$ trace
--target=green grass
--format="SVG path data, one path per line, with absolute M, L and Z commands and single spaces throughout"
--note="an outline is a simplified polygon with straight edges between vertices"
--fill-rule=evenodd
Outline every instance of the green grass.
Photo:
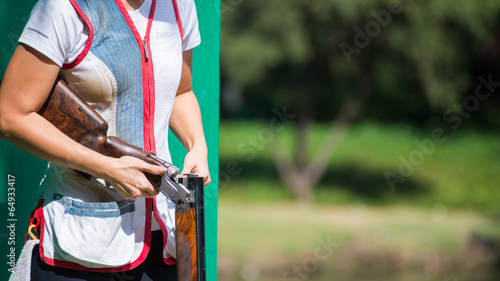
M 258 281 L 283 280 L 282 276 L 295 265 L 300 265 L 313 254 L 318 244 L 316 239 L 330 237 L 339 244 L 338 248 L 307 280 L 327 281 L 374 280 L 394 281 L 439 280 L 494 280 L 487 275 L 481 277 L 480 272 L 487 272 L 472 263 L 480 259 L 471 240 L 474 233 L 492 241 L 500 241 L 500 225 L 495 217 L 500 211 L 500 206 L 497 202 L 500 197 L 498 174 L 500 170 L 500 148 L 497 143 L 500 135 L 475 132 L 448 132 L 446 142 L 435 144 L 435 148 L 403 183 L 398 183 L 392 191 L 383 174 L 388 171 L 396 173 L 400 164 L 399 156 L 406 159 L 419 148 L 415 141 L 432 137 L 432 130 L 421 130 L 411 127 L 386 126 L 370 123 L 353 126 L 331 161 L 325 175 L 314 188 L 312 204 L 300 204 L 279 178 L 267 144 L 257 141 L 252 155 L 249 151 L 250 142 L 269 127 L 268 123 L 220 122 L 220 169 L 227 174 L 220 182 L 219 227 L 219 280 L 255 280 L 242 273 L 248 271 L 258 275 Z M 328 129 L 328 125 L 318 124 L 310 129 L 309 155 L 315 152 Z M 291 125 L 271 137 L 279 139 L 286 148 L 292 149 L 295 137 L 295 128 Z
M 221 255 L 230 255 L 242 258 L 274 259 L 284 255 L 300 256 L 310 253 L 316 244 L 316 238 L 331 235 L 333 240 L 342 245 L 350 244 L 358 240 L 367 239 L 369 243 L 377 246 L 415 252 L 421 250 L 423 245 L 432 252 L 459 253 L 471 233 L 483 234 L 493 238 L 500 238 L 500 225 L 493 219 L 472 211 L 448 211 L 438 214 L 432 209 L 404 207 L 400 206 L 386 207 L 368 207 L 361 205 L 343 205 L 334 207 L 309 205 L 303 205 L 296 203 L 280 203 L 276 204 L 264 203 L 238 203 L 221 201 L 219 208 L 219 229 L 220 237 L 219 248 Z
M 310 280 L 442 280 L 450 276 L 460 276 L 459 280 L 494 280 L 492 279 L 464 278 L 470 274 L 475 277 L 480 269 L 470 266 L 463 272 L 462 267 L 481 257 L 474 253 L 475 248 L 470 246 L 472 234 L 479 234 L 490 239 L 500 239 L 500 224 L 493 219 L 472 211 L 449 211 L 443 208 L 418 208 L 398 206 L 382 207 L 365 206 L 361 204 L 332 206 L 304 205 L 297 203 L 244 203 L 221 200 L 219 207 L 219 238 L 218 248 L 220 280 L 244 280 L 240 273 L 243 267 L 250 265 L 260 273 L 256 280 L 280 280 L 282 274 L 296 265 L 300 265 L 309 257 L 313 256 L 319 245 L 318 239 L 327 240 L 329 236 L 331 241 L 337 245 L 327 259 L 321 262 L 321 267 Z M 369 279 L 356 278 L 356 274 L 371 274 Z M 436 267 L 426 274 L 424 268 L 430 266 Z M 365 269 L 367 260 L 370 267 Z
M 449 208 L 467 208 L 493 212 L 500 212 L 500 204 L 496 203 L 500 195 L 500 182 L 498 175 L 500 168 L 500 148 L 498 141 L 500 134 L 472 132 L 446 132 L 447 140 L 442 144 L 434 143 L 436 149 L 429 155 L 425 155 L 423 162 L 419 165 L 414 166 L 414 172 L 401 183 L 397 183 L 392 191 L 383 174 L 388 171 L 397 174 L 400 163 L 399 156 L 409 161 L 410 155 L 420 149 L 414 140 L 423 140 L 432 137 L 432 130 L 420 130 L 405 126 L 398 127 L 367 123 L 352 127 L 331 161 L 326 174 L 314 189 L 314 202 L 327 205 L 360 202 L 371 205 L 413 205 L 431 207 L 440 203 Z M 270 201 L 294 201 L 293 195 L 280 181 L 266 143 L 258 141 L 256 146 L 250 145 L 251 137 L 258 138 L 261 133 L 270 126 L 266 123 L 230 122 L 220 122 L 220 151 L 221 171 L 233 172 L 228 181 L 221 180 L 220 196 L 222 200 L 251 202 Z M 328 128 L 328 124 L 317 124 L 311 128 L 309 135 L 310 143 L 308 148 L 310 156 L 316 151 Z M 295 128 L 289 124 L 284 130 L 273 135 L 274 140 L 279 139 L 288 150 L 293 147 L 295 136 Z M 237 164 L 238 170 L 227 167 L 228 163 Z M 254 149 L 255 157 L 251 159 L 253 155 L 248 152 L 249 147 Z M 241 149 L 246 148 L 246 152 Z

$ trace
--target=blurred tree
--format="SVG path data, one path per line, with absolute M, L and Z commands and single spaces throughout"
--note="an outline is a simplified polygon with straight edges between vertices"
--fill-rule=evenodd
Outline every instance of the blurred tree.
M 321 178 L 350 124 L 360 116 L 377 119 L 424 122 L 432 115 L 441 116 L 445 110 L 462 101 L 469 89 L 474 89 L 475 79 L 480 73 L 470 73 L 474 62 L 495 39 L 495 31 L 499 31 L 500 0 L 484 0 L 479 4 L 469 0 L 413 1 L 375 0 L 319 0 L 315 1 L 239 0 L 223 4 L 221 69 L 223 80 L 230 90 L 222 95 L 238 94 L 243 111 L 261 113 L 264 117 L 272 108 L 285 106 L 298 115 L 296 144 L 291 152 L 286 152 L 283 145 L 274 145 L 272 150 L 278 170 L 284 182 L 299 198 L 308 199 L 312 188 Z M 308 155 L 308 129 L 314 120 L 331 120 L 331 129 L 314 156 Z M 500 62 L 498 52 L 489 58 Z M 370 94 L 370 107 L 364 106 Z M 499 71 L 497 67 L 487 72 Z

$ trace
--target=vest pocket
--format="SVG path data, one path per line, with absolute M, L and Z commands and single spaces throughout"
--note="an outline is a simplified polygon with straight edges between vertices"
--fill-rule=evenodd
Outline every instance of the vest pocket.
M 56 217 L 51 217 L 51 224 L 54 231 L 53 236 L 54 250 L 55 254 L 63 260 L 74 262 L 87 267 L 95 267 L 108 266 L 113 267 L 125 265 L 131 261 L 134 249 L 135 238 L 134 227 L 134 217 L 135 205 L 133 200 L 126 200 L 118 202 L 93 203 L 76 201 L 65 197 L 52 203 L 61 203 L 64 207 L 64 213 L 61 220 Z

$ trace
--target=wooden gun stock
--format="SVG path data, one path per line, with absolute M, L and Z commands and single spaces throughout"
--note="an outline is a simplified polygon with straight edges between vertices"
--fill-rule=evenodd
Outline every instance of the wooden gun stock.
M 128 155 L 136 157 L 153 164 L 158 164 L 148 156 L 148 153 L 115 137 L 107 137 L 108 123 L 62 80 L 58 79 L 49 97 L 38 113 L 46 119 L 65 134 L 77 142 L 87 147 L 104 155 L 117 158 Z M 161 176 L 154 175 L 148 175 L 151 181 L 157 183 L 161 178 Z
M 81 144 L 93 150 L 110 157 L 133 156 L 152 164 L 163 165 L 166 163 L 149 156 L 154 153 L 148 153 L 117 138 L 107 136 L 108 123 L 62 80 L 58 79 L 48 99 L 38 113 L 69 137 Z M 180 178 L 181 183 L 193 190 L 189 199 L 189 210 L 183 214 L 176 212 L 176 234 L 178 277 L 178 281 L 205 281 L 204 225 L 203 204 L 203 193 L 199 189 L 203 190 L 203 178 L 189 175 L 185 178 Z M 146 174 L 149 180 L 158 187 L 162 180 L 161 176 Z

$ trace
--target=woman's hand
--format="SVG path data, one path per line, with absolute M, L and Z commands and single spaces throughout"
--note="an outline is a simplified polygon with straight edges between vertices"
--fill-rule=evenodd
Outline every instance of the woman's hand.
M 123 199 L 134 199 L 138 197 L 143 197 L 150 198 L 155 196 L 159 193 L 159 189 L 153 186 L 149 180 L 146 177 L 144 173 L 149 173 L 155 175 L 162 175 L 164 171 L 164 167 L 147 163 L 137 158 L 129 156 L 124 156 L 120 158 L 109 158 L 110 162 L 105 169 L 102 177 L 110 183 L 116 191 L 120 194 Z
M 204 178 L 204 186 L 208 185 L 211 181 L 211 178 L 209 172 L 207 158 L 207 152 L 206 148 L 204 149 L 199 149 L 195 147 L 185 155 L 184 164 L 183 168 L 182 175 L 190 173 L 194 173 L 199 176 Z

